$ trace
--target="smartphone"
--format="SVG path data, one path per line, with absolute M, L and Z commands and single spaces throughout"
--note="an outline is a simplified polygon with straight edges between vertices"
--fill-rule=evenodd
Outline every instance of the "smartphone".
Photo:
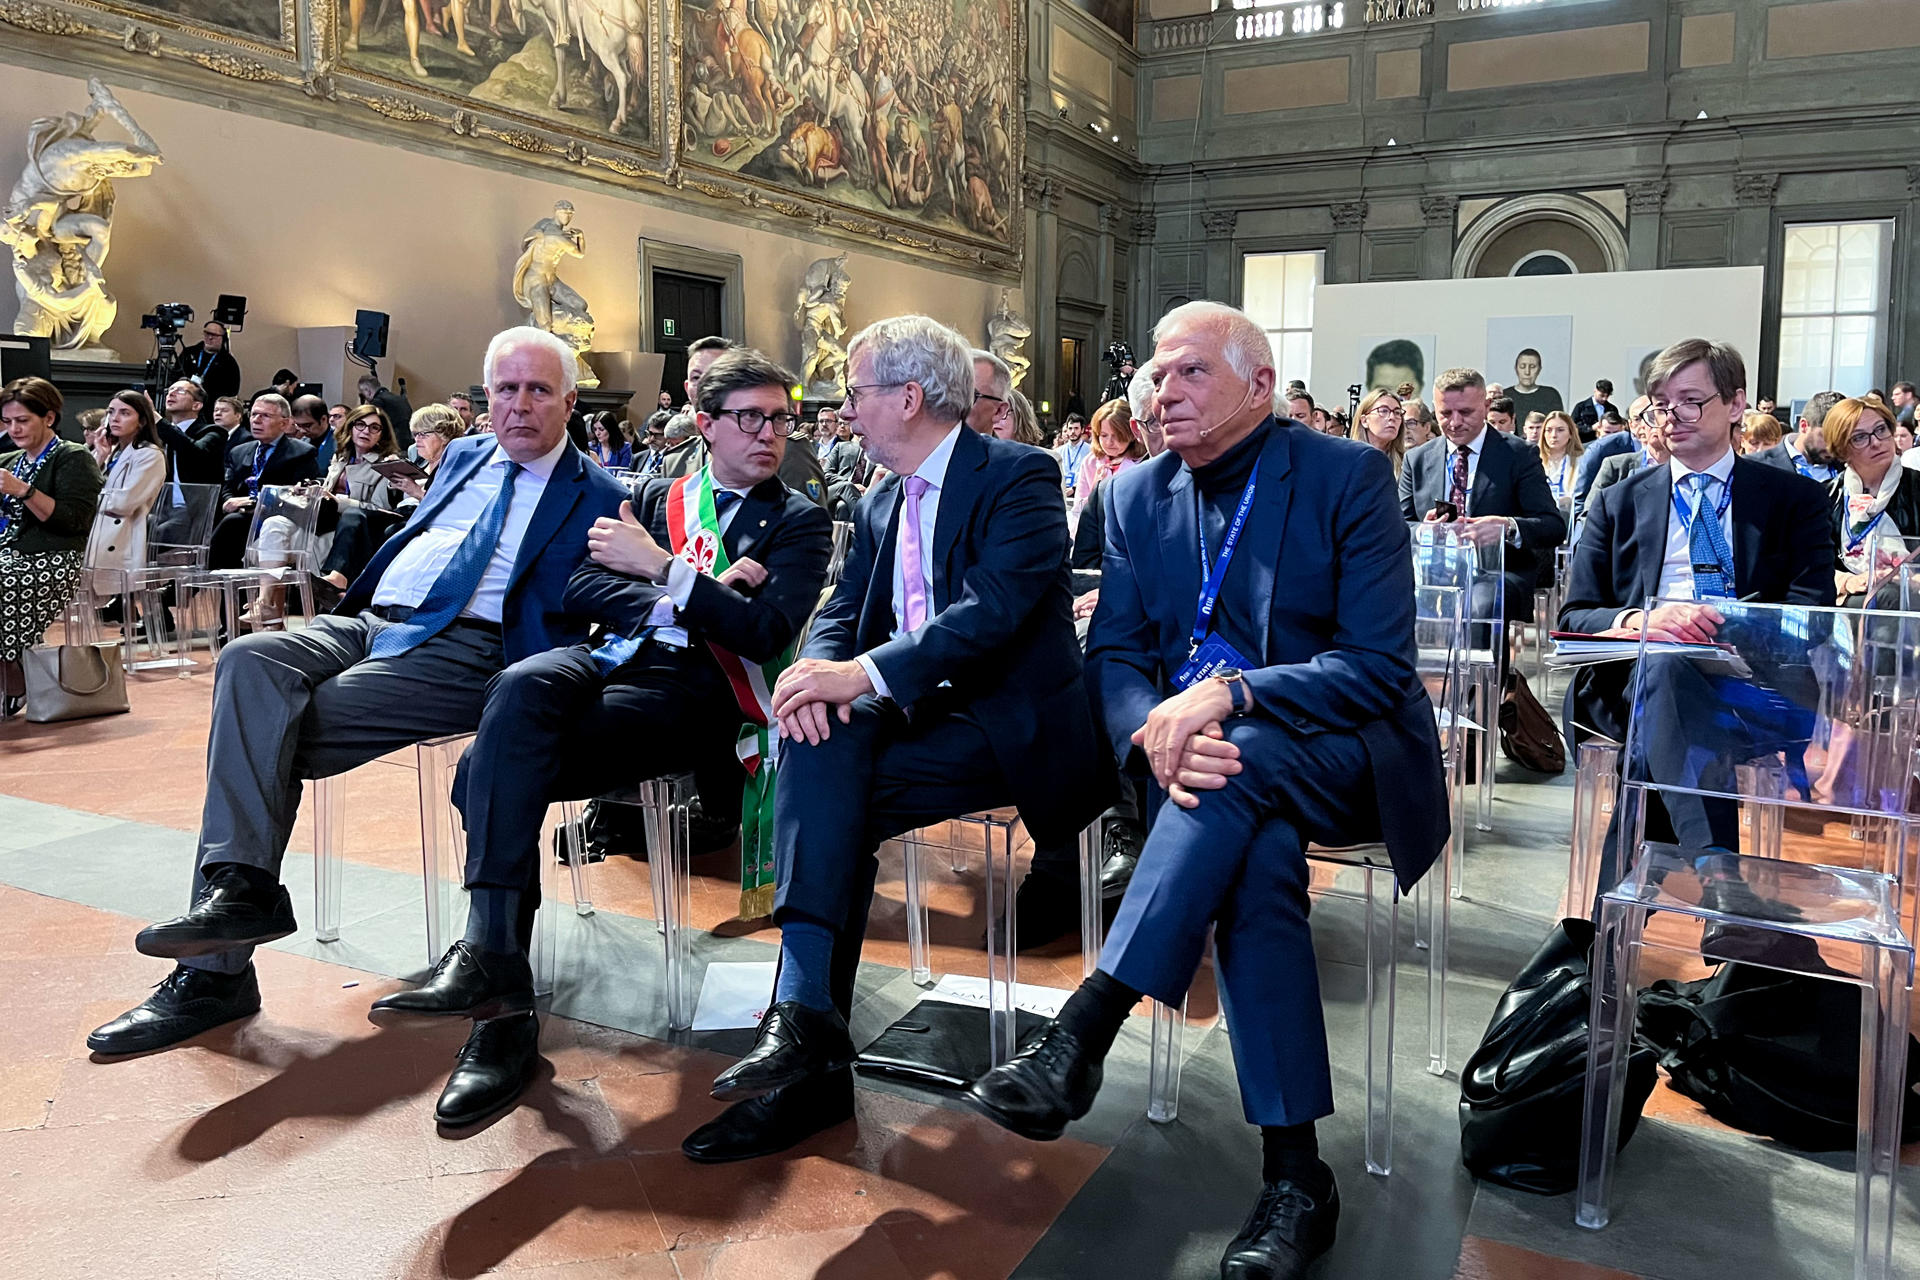
M 1450 501 L 1439 501 L 1434 504 L 1434 509 L 1440 520 L 1446 522 L 1453 522 L 1459 520 L 1460 514 L 1457 506 Z

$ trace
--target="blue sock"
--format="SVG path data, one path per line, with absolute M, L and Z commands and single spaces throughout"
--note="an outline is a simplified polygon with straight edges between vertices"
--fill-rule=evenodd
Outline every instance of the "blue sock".
M 815 1009 L 829 1010 L 834 1007 L 828 984 L 835 940 L 834 930 L 823 924 L 805 920 L 790 920 L 782 925 L 781 959 L 774 1002 L 794 1001 Z
M 469 913 L 464 940 L 481 950 L 518 955 L 523 951 L 516 932 L 523 895 L 522 891 L 486 886 L 476 886 L 469 891 Z

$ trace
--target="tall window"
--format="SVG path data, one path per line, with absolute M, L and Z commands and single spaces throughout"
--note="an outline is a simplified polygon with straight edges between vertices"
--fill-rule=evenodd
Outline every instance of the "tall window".
M 1893 224 L 1891 219 L 1831 224 L 1789 224 L 1784 230 L 1780 340 L 1777 385 L 1778 401 L 1784 405 L 1830 389 L 1856 396 L 1881 383 L 1885 357 Z
M 1324 251 L 1244 254 L 1243 309 L 1266 331 L 1273 353 L 1280 387 L 1293 378 L 1307 382 L 1311 373 L 1313 311 L 1314 294 L 1322 275 Z

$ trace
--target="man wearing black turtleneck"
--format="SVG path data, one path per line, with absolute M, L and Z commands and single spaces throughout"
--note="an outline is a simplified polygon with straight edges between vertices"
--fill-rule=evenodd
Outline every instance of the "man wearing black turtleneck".
M 1331 1169 L 1319 1159 L 1314 1123 L 1334 1109 L 1309 922 L 1305 844 L 1384 840 L 1400 885 L 1410 888 L 1433 862 L 1449 833 L 1438 741 L 1430 702 L 1415 671 L 1413 569 L 1385 454 L 1277 420 L 1270 414 L 1275 373 L 1265 333 L 1240 310 L 1202 301 L 1171 310 L 1155 330 L 1153 403 L 1169 451 L 1107 482 L 1103 580 L 1088 639 L 1087 673 L 1120 761 L 1147 769 L 1165 793 L 1098 966 L 1032 1047 L 975 1082 L 972 1103 L 1016 1133 L 1050 1139 L 1090 1109 L 1111 1042 L 1142 993 L 1178 1008 L 1213 928 L 1245 1116 L 1263 1132 L 1262 1193 L 1222 1260 L 1222 1277 L 1298 1277 L 1332 1244 L 1339 1205 Z

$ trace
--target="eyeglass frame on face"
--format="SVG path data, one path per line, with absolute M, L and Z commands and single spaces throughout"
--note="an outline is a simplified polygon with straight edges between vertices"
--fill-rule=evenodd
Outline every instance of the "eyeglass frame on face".
M 787 411 L 767 414 L 755 407 L 748 406 L 740 408 L 725 408 L 711 412 L 708 417 L 715 419 L 730 415 L 734 416 L 736 428 L 749 437 L 756 437 L 770 424 L 774 426 L 777 434 L 789 434 L 800 421 L 800 415 Z M 750 427 L 745 418 L 750 414 L 760 418 L 759 424 Z
M 1011 402 L 1007 398 L 995 396 L 985 392 L 975 391 L 973 395 L 973 402 L 977 403 L 982 400 L 988 400 L 1003 406 Z
M 1847 438 L 1850 451 L 1863 449 L 1882 439 L 1891 440 L 1896 433 L 1894 427 L 1881 418 L 1877 427 L 1856 432 Z
M 1402 408 L 1382 404 L 1377 404 L 1368 412 L 1368 416 L 1384 413 L 1388 416 L 1404 420 L 1407 416 L 1406 411 Z
M 1648 427 L 1659 426 L 1658 418 L 1662 415 L 1684 426 L 1692 426 L 1701 422 L 1706 406 L 1724 398 L 1717 393 L 1706 401 L 1693 401 L 1681 400 L 1665 406 L 1651 402 L 1635 419 Z M 1689 417 L 1680 411 L 1684 405 L 1693 415 Z
M 860 384 L 848 384 L 843 402 L 844 406 L 857 414 L 860 398 L 865 392 L 883 389 L 904 387 L 909 384 L 903 382 L 892 382 L 888 383 Z

